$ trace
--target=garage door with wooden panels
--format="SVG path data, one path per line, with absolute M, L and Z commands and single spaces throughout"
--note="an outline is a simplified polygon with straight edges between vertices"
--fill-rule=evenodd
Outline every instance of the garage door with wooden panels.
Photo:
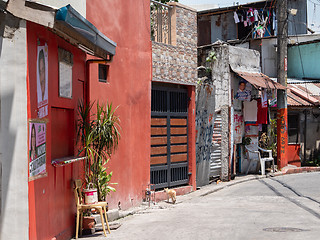
M 156 86 L 152 89 L 151 112 L 151 167 L 150 180 L 151 184 L 154 184 L 156 189 L 181 185 L 188 183 L 188 110 L 188 96 L 187 89 L 182 88 L 172 88 Z

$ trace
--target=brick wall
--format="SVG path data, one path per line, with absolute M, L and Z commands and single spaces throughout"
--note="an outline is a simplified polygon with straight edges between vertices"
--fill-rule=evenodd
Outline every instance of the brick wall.
M 197 78 L 197 15 L 196 11 L 178 3 L 169 3 L 173 6 L 172 22 L 172 45 L 156 42 L 152 42 L 152 57 L 153 77 L 153 81 L 174 83 L 179 84 L 196 84 Z

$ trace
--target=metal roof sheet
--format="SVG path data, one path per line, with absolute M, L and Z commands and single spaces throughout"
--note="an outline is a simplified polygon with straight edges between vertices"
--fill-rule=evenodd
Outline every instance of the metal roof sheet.
M 270 78 L 262 73 L 256 72 L 245 72 L 235 71 L 235 70 L 231 68 L 238 76 L 244 79 L 250 83 L 255 87 L 258 89 L 260 88 L 273 89 L 280 89 L 284 90 L 287 88 L 274 81 Z
M 287 102 L 289 106 L 318 106 L 320 103 L 320 92 L 317 92 L 317 90 L 320 86 L 320 84 L 318 83 L 313 83 L 307 82 L 309 83 L 304 83 L 288 84 L 288 88 L 287 95 L 288 95 Z
M 287 105 L 290 106 L 313 106 L 313 104 L 311 104 L 311 103 L 296 95 L 289 90 L 287 92 Z
M 116 43 L 111 40 L 103 34 L 91 23 L 79 13 L 74 9 L 73 9 L 70 4 L 61 8 L 57 11 L 56 16 L 55 29 L 59 30 L 64 33 L 70 35 L 74 39 L 78 41 L 79 47 L 83 46 L 87 49 L 93 53 L 92 55 L 98 55 L 104 59 L 108 59 L 108 55 L 115 56 Z
M 303 84 L 295 84 L 295 88 L 296 87 L 303 90 L 304 91 L 310 95 L 316 97 L 316 96 L 320 96 L 320 83 L 318 87 L 316 84 L 312 83 L 305 83 Z

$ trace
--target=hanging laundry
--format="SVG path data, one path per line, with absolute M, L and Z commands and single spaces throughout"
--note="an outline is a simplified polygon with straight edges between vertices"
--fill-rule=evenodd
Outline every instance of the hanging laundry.
M 255 123 L 260 124 L 268 124 L 268 107 L 264 108 L 263 108 L 261 103 L 261 99 L 258 99 L 257 102 L 257 109 L 258 107 L 257 114 L 257 122 Z
M 254 21 L 257 22 L 259 21 L 258 16 L 259 14 L 257 9 L 254 9 Z
M 239 10 L 238 12 L 237 10 L 238 19 L 239 17 L 240 22 L 243 22 L 244 20 L 244 11 L 243 10 Z
M 236 24 L 240 22 L 238 15 L 235 10 L 234 15 L 234 20 Z
M 278 35 L 277 34 L 277 22 L 276 15 L 273 9 L 273 24 L 274 36 Z
M 255 18 L 254 17 L 254 13 L 252 8 L 250 8 L 247 13 L 250 20 L 250 22 L 254 22 Z
M 258 37 L 262 38 L 264 35 L 265 30 L 264 27 L 259 25 L 259 26 L 256 27 L 256 29 L 257 37 Z
M 261 91 L 261 104 L 262 108 L 264 108 L 268 107 L 268 101 L 267 90 L 265 89 Z
M 244 101 L 243 104 L 244 108 L 243 113 L 244 117 L 244 121 L 252 122 L 256 122 L 257 120 L 257 110 L 258 112 L 257 105 L 257 101 L 255 100 L 250 101 L 252 102 L 246 101 Z

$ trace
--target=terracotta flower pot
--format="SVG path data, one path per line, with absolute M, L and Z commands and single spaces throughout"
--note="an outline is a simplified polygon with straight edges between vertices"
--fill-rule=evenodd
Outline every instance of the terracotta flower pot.
M 95 218 L 90 216 L 84 216 L 83 219 L 83 229 L 94 229 L 95 227 Z

